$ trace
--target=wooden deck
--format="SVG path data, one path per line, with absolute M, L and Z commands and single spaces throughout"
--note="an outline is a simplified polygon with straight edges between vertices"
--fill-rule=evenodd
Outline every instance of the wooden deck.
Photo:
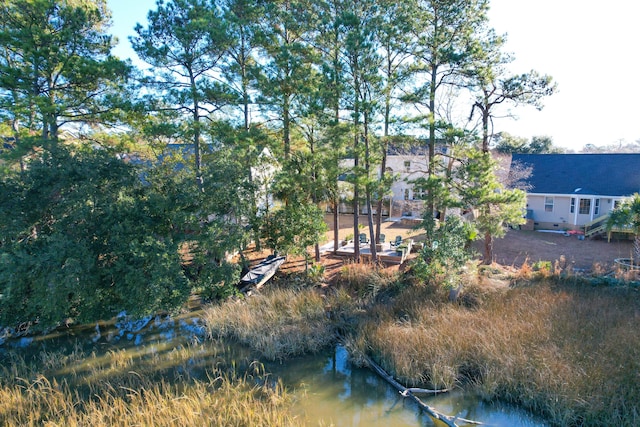
M 610 215 L 604 215 L 583 226 L 584 232 L 584 236 L 587 238 L 606 235 L 609 243 L 613 233 L 634 234 L 633 226 L 632 228 L 631 225 L 622 227 L 615 226 L 610 229 L 609 230 L 607 226 L 607 221 Z
M 391 247 L 390 243 L 385 243 L 380 245 L 380 249 L 377 252 L 378 261 L 391 264 L 401 264 L 405 262 L 412 249 L 413 241 L 411 238 L 402 243 L 407 247 L 406 251 L 398 252 L 395 247 Z M 354 257 L 355 247 L 353 242 L 349 242 L 345 245 L 340 247 L 336 253 L 337 256 Z M 369 244 L 360 244 L 360 257 L 365 260 L 370 260 L 372 255 Z

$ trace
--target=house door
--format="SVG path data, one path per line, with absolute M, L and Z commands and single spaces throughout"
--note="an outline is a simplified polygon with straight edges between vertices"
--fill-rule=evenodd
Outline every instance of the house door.
M 591 221 L 592 205 L 592 199 L 588 198 L 578 198 L 578 213 L 577 218 L 576 225 L 583 225 L 588 223 Z

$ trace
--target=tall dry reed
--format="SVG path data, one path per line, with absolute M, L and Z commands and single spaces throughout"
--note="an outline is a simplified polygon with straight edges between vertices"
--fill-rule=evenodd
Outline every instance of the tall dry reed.
M 488 399 L 502 399 L 518 403 L 546 417 L 558 425 L 606 425 L 627 426 L 640 425 L 640 296 L 638 290 L 622 287 L 615 288 L 578 285 L 540 283 L 534 286 L 510 289 L 483 296 L 481 305 L 472 308 L 445 303 L 431 297 L 428 291 L 412 288 L 396 299 L 393 305 L 377 308 L 362 326 L 361 335 L 353 341 L 363 351 L 371 347 L 374 356 L 398 377 L 408 384 L 450 387 L 462 384 L 473 384 Z
M 29 363 L 15 356 L 11 366 L 4 366 L 0 372 L 0 425 L 11 426 L 143 426 L 270 426 L 274 425 L 291 426 L 302 424 L 289 413 L 290 399 L 280 384 L 267 381 L 259 369 L 247 376 L 239 377 L 232 373 L 212 369 L 205 380 L 176 381 L 172 384 L 165 379 L 157 380 L 147 376 L 144 368 L 138 372 L 128 370 L 135 366 L 130 358 L 120 351 L 109 356 L 118 359 L 110 366 L 119 372 L 104 376 L 105 364 L 95 363 L 101 367 L 87 368 L 85 373 L 90 380 L 86 383 L 83 392 L 74 385 L 72 377 L 59 380 L 55 372 L 33 375 L 38 369 L 38 360 Z M 157 363 L 156 369 L 165 367 L 171 361 L 162 357 Z M 56 367 L 71 370 L 71 366 L 64 363 Z M 191 351 L 188 359 L 181 362 L 186 364 L 195 354 Z
M 335 324 L 331 322 L 328 313 L 329 304 L 326 298 L 311 288 L 305 288 L 298 290 L 275 288 L 239 301 L 228 301 L 220 305 L 207 308 L 203 316 L 212 337 L 230 337 L 257 350 L 266 358 L 272 360 L 282 360 L 295 355 L 318 351 L 335 342 L 337 334 Z

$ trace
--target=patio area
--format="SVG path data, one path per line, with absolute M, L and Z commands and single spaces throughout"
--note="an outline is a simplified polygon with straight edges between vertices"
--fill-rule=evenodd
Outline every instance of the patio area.
M 400 264 L 404 263 L 411 252 L 413 244 L 413 239 L 403 240 L 401 245 L 397 246 L 393 246 L 388 242 L 376 245 L 376 250 L 378 261 L 391 264 Z M 349 241 L 341 241 L 336 255 L 346 257 L 354 257 L 355 250 L 355 246 L 359 242 Z M 372 256 L 369 243 L 360 243 L 360 255 L 363 260 L 370 260 Z M 322 246 L 321 252 L 329 252 L 333 251 L 333 241 Z

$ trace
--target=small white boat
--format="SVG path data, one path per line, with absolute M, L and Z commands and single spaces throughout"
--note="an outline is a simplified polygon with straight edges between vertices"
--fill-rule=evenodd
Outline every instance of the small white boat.
M 241 278 L 239 286 L 240 290 L 244 292 L 247 288 L 252 287 L 259 288 L 265 284 L 277 271 L 287 258 L 284 256 L 270 256 L 252 268 Z

